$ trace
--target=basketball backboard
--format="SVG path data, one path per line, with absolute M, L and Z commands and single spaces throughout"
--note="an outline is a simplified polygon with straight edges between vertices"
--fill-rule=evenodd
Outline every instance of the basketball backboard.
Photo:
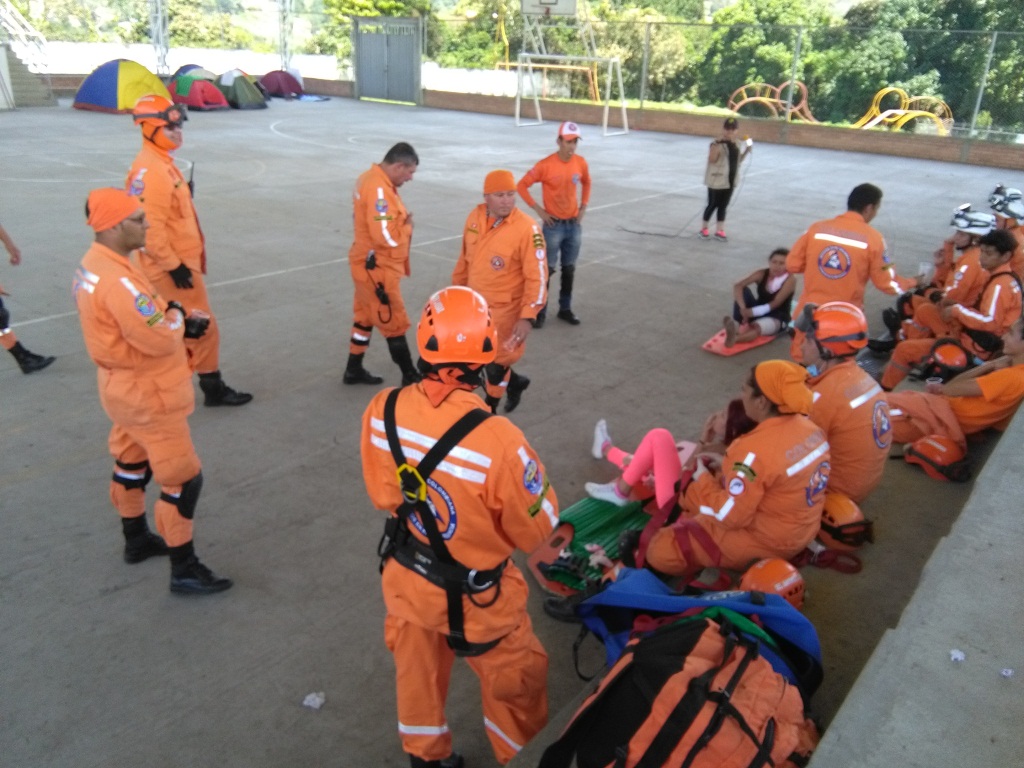
M 524 16 L 561 17 L 577 17 L 577 0 L 521 0 L 521 9 Z

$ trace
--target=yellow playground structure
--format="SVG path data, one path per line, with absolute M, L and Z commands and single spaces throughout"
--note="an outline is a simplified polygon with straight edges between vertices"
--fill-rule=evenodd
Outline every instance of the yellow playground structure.
M 852 128 L 869 129 L 879 127 L 897 131 L 913 121 L 920 120 L 937 134 L 943 136 L 948 136 L 954 122 L 951 110 L 943 100 L 930 96 L 909 96 L 902 88 L 888 87 L 877 91 L 868 112 L 853 124 Z M 760 112 L 767 111 L 771 117 L 786 117 L 790 83 L 789 81 L 777 86 L 759 82 L 746 84 L 732 93 L 727 105 L 728 109 L 738 113 L 745 107 L 752 107 Z M 814 123 L 818 122 L 809 109 L 807 88 L 804 83 L 796 80 L 793 84 L 792 105 L 788 113 L 789 119 Z M 896 97 L 897 101 L 894 107 L 882 103 L 887 100 L 892 103 L 892 97 Z

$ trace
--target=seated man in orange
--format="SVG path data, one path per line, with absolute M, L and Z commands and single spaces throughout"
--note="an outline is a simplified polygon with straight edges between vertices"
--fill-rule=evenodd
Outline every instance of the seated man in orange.
M 806 304 L 802 315 L 795 320 L 795 326 L 805 334 L 802 349 L 803 363 L 810 376 L 808 383 L 814 398 L 810 419 L 826 432 L 830 448 L 832 470 L 829 477 L 828 492 L 840 492 L 858 504 L 862 502 L 881 480 L 892 439 L 889 409 L 884 393 L 878 383 L 855 363 L 854 356 L 867 344 L 867 322 L 861 310 L 846 302 L 831 302 L 818 306 Z
M 486 368 L 486 401 L 494 413 L 504 393 L 506 400 L 504 410 L 509 413 L 516 408 L 530 380 L 511 368 L 524 355 L 526 339 L 533 327 L 533 321 L 547 302 L 546 290 L 548 271 L 543 235 L 537 222 L 516 207 L 516 186 L 513 174 L 506 170 L 496 170 L 487 174 L 483 187 L 484 202 L 473 209 L 465 222 L 461 252 L 452 275 L 452 284 L 468 286 L 485 297 L 491 310 L 498 337 L 497 357 Z
M 911 443 L 930 434 L 941 434 L 964 446 L 964 437 L 991 428 L 1002 431 L 1006 428 L 1024 397 L 1024 320 L 1018 318 L 1002 337 L 1003 355 L 959 375 L 945 384 L 927 383 L 926 392 L 910 391 L 889 394 L 892 413 L 894 441 L 898 443 Z
M 734 439 L 723 456 L 702 453 L 693 458 L 694 478 L 681 497 L 682 514 L 676 522 L 654 534 L 646 553 L 647 563 L 662 574 L 691 576 L 706 566 L 744 570 L 752 561 L 767 557 L 791 558 L 802 550 L 818 533 L 830 469 L 829 443 L 823 431 L 808 419 L 813 397 L 806 383 L 807 372 L 793 362 L 772 360 L 754 366 L 740 394 L 747 416 L 758 424 L 751 431 Z
M 957 322 L 950 330 L 960 329 L 950 336 L 956 337 L 977 363 L 989 359 L 999 348 L 999 338 L 1021 314 L 1022 302 L 1020 282 L 1009 264 L 1017 242 L 1007 230 L 994 230 L 980 239 L 981 265 L 990 275 L 979 300 L 973 307 L 957 304 L 941 309 L 941 317 L 946 323 Z M 891 390 L 908 375 L 911 369 L 928 355 L 934 343 L 933 339 L 911 339 L 898 343 L 880 381 L 884 389 Z
M 998 185 L 990 196 L 989 203 L 996 215 L 998 228 L 1008 230 L 1018 242 L 1011 261 L 1011 266 L 1017 276 L 1024 281 L 1024 196 L 1019 189 L 1008 188 Z
M 945 241 L 937 254 L 943 263 L 935 270 L 944 272 L 944 277 L 936 287 L 901 296 L 897 304 L 898 309 L 886 310 L 883 315 L 894 334 L 890 349 L 899 341 L 908 339 L 941 338 L 950 335 L 954 330 L 941 316 L 941 309 L 958 303 L 967 306 L 973 306 L 981 295 L 989 276 L 980 261 L 980 238 L 990 233 L 996 226 L 995 215 L 970 211 L 968 204 L 957 209 L 951 221 L 955 229 L 953 236 Z

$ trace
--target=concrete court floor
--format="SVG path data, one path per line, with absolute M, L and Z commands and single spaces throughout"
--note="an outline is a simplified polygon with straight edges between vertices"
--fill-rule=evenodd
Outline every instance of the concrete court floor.
M 0 541 L 0 629 L 4 647 L 0 683 L 0 764 L 12 766 L 406 766 L 395 732 L 392 662 L 384 646 L 375 548 L 382 520 L 365 499 L 357 453 L 360 415 L 375 389 L 340 385 L 350 323 L 351 284 L 345 259 L 351 236 L 349 190 L 354 179 L 398 140 L 409 140 L 421 155 L 420 170 L 402 194 L 416 221 L 412 276 L 402 290 L 413 309 L 448 281 L 466 213 L 478 202 L 485 172 L 503 166 L 520 175 L 555 146 L 555 124 L 518 128 L 507 118 L 336 99 L 322 104 L 274 101 L 267 111 L 194 113 L 180 157 L 196 162 L 196 200 L 209 245 L 211 298 L 223 328 L 222 367 L 229 385 L 255 393 L 255 402 L 238 410 L 199 409 L 190 421 L 206 479 L 195 527 L 202 560 L 237 582 L 229 593 L 185 600 L 167 592 L 167 563 L 123 564 L 118 521 L 108 502 L 107 420 L 97 400 L 94 367 L 85 354 L 70 294 L 71 277 L 92 236 L 81 215 L 85 195 L 93 186 L 120 185 L 140 139 L 129 118 L 56 108 L 0 112 L 0 219 L 23 250 L 23 266 L 0 265 L 17 334 L 32 351 L 59 356 L 50 370 L 25 378 L 7 355 L 0 360 L 1 503 L 6 534 Z M 789 246 L 812 220 L 837 214 L 854 184 L 869 180 L 886 190 L 878 225 L 901 271 L 910 275 L 948 233 L 950 212 L 963 201 L 982 209 L 994 184 L 1016 180 L 1003 170 L 757 144 L 732 208 L 727 245 L 696 239 L 707 138 L 649 133 L 607 137 L 586 125 L 580 148 L 595 179 L 574 306 L 584 323 L 575 329 L 554 319 L 532 335 L 520 369 L 534 381 L 513 417 L 542 456 L 564 507 L 581 497 L 584 480 L 610 480 L 613 470 L 589 457 L 593 422 L 603 415 L 620 444 L 631 447 L 652 426 L 667 426 L 681 437 L 696 434 L 706 413 L 734 394 L 753 362 L 787 354 L 783 341 L 733 358 L 716 358 L 698 349 L 729 308 L 731 282 L 762 264 L 773 246 Z M 807 568 L 807 613 L 820 628 L 827 676 L 814 702 L 827 725 L 885 629 L 895 625 L 936 542 L 947 533 L 971 487 L 937 483 L 896 460 L 864 511 L 876 521 L 877 542 L 863 551 L 865 569 L 856 577 Z M 480 720 L 476 683 L 465 665 L 457 665 L 448 705 L 457 746 L 471 766 L 494 765 Z M 537 588 L 530 599 L 534 623 L 550 655 L 550 705 L 555 713 L 580 691 L 569 651 L 577 629 L 546 618 Z M 366 364 L 397 385 L 397 373 L 377 337 Z M 308 692 L 325 691 L 327 704 L 318 712 L 299 705 Z M 874 326 L 888 299 L 869 289 L 868 308 Z M 583 666 L 594 671 L 603 657 L 592 639 L 584 649 Z

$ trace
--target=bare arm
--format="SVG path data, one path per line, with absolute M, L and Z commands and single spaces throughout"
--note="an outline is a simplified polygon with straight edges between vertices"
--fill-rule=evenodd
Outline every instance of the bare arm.
M 21 252 L 10 236 L 2 226 L 0 226 L 0 240 L 10 255 L 10 264 L 16 266 L 21 263 Z

